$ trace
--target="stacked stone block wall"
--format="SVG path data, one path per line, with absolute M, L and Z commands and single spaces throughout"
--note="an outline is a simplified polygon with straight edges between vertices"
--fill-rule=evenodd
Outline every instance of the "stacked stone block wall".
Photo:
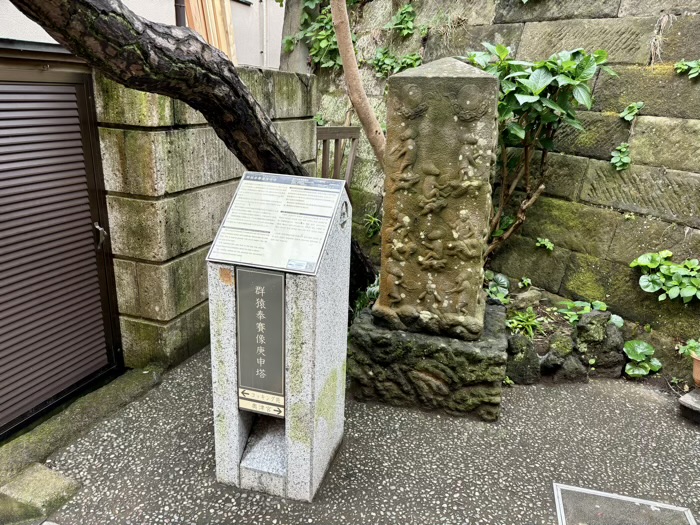
M 673 72 L 674 61 L 700 59 L 700 0 L 532 0 L 525 5 L 520 0 L 412 1 L 417 13 L 416 26 L 429 26 L 429 36 L 422 40 L 417 32 L 405 40 L 383 28 L 393 14 L 391 0 L 372 0 L 353 13 L 358 55 L 364 60 L 361 73 L 371 102 L 381 120 L 385 121 L 385 81 L 376 78 L 369 63 L 379 47 L 388 47 L 397 57 L 412 52 L 422 52 L 425 62 L 482 49 L 481 41 L 510 45 L 519 60 L 543 59 L 558 51 L 582 47 L 590 51 L 606 49 L 619 79 L 602 74 L 594 81 L 595 103 L 592 110 L 579 113 L 586 131 L 564 130 L 557 135 L 556 152 L 547 160 L 547 193 L 532 210 L 524 228 L 491 262 L 493 268 L 514 277 L 529 276 L 535 285 L 568 297 L 606 301 L 617 314 L 651 325 L 677 338 L 700 337 L 700 306 L 657 302 L 656 295 L 643 293 L 638 286 L 639 273 L 628 264 L 643 252 L 671 249 L 678 259 L 700 256 L 700 84 Z M 377 214 L 384 179 L 366 140 L 362 139 L 352 189 L 357 235 L 359 239 L 364 214 Z M 340 75 L 321 72 L 319 78 L 320 113 L 334 125 L 343 122 L 348 103 Z M 630 171 L 616 172 L 609 163 L 610 154 L 622 142 L 630 143 L 633 162 Z M 641 115 L 632 126 L 617 116 L 630 102 L 645 101 Z M 534 247 L 537 237 L 547 237 L 556 245 L 553 253 Z M 377 239 L 366 239 L 366 247 L 378 262 Z M 652 60 L 652 42 L 660 45 L 661 53 Z
M 107 200 L 123 349 L 127 367 L 139 367 L 155 361 L 170 365 L 178 363 L 207 344 L 209 339 L 206 255 L 245 168 L 209 127 L 203 116 L 182 102 L 158 95 L 127 89 L 95 73 L 95 90 L 101 154 Z M 314 76 L 240 68 L 241 77 L 311 174 L 315 171 L 316 143 L 316 125 L 312 118 L 317 111 Z

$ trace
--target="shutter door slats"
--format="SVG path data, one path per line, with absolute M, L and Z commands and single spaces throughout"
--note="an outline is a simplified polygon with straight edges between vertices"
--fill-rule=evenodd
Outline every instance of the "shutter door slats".
M 13 362 L 13 367 L 5 366 L 0 361 L 0 369 L 5 372 L 0 372 L 0 385 L 4 385 L 11 378 L 14 373 L 13 369 L 20 370 L 35 368 L 41 365 L 44 360 L 47 360 L 55 356 L 47 357 L 46 352 L 46 348 L 36 348 L 29 352 L 22 353 L 21 360 L 17 359 Z M 84 332 L 77 330 L 74 335 L 71 335 L 71 341 L 62 345 L 51 346 L 53 354 L 60 356 L 66 349 L 68 344 L 77 346 L 91 344 L 98 347 L 101 342 L 102 336 L 98 329 L 91 332 Z M 8 363 L 10 359 L 5 359 Z
M 44 362 L 25 363 L 23 366 L 15 366 L 16 372 L 23 372 L 22 379 L 11 384 L 6 382 L 0 383 L 0 400 L 11 394 L 13 388 L 24 387 L 29 390 L 37 380 L 44 380 L 48 377 L 43 369 L 45 364 L 49 366 L 53 374 L 59 374 L 66 371 L 66 368 L 71 368 L 95 357 L 95 354 L 101 350 L 100 345 L 105 342 L 93 339 L 89 339 L 83 344 L 78 344 L 70 354 L 62 353 L 57 353 L 44 356 Z
M 40 381 L 33 383 L 33 387 L 25 390 L 25 396 L 18 404 L 6 403 L 0 407 L 0 412 L 7 413 L 10 420 L 21 415 L 46 399 L 53 397 L 53 392 L 56 391 L 60 392 L 73 385 L 85 377 L 104 368 L 105 364 L 102 355 L 106 352 L 104 342 L 101 347 L 95 351 L 95 356 L 84 360 L 79 367 L 74 367 L 67 370 L 60 370 L 54 373 L 47 374 L 44 381 Z
M 0 83 L 0 429 L 109 365 L 94 235 L 76 89 L 74 85 Z

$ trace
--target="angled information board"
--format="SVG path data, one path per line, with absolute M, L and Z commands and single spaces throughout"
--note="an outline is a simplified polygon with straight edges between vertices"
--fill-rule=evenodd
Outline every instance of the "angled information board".
M 240 265 L 310 275 L 316 275 L 331 222 L 340 201 L 345 181 L 253 172 L 246 172 L 240 182 L 236 193 L 208 255 L 208 261 L 227 264 Z

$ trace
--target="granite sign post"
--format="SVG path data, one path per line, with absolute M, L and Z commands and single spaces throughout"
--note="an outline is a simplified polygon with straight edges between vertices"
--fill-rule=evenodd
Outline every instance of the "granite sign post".
M 243 488 L 311 502 L 343 436 L 351 219 L 351 208 L 342 181 L 248 172 L 244 175 L 210 251 L 208 263 L 216 464 L 217 480 Z
M 498 79 L 456 59 L 446 58 L 394 75 L 389 80 L 384 209 L 382 232 L 382 259 L 379 297 L 372 310 L 373 317 L 365 313 L 350 331 L 349 364 L 360 397 L 379 398 L 397 404 L 415 404 L 459 414 L 475 410 L 486 420 L 497 417 L 506 360 L 503 311 L 486 307 L 483 288 L 483 265 L 492 206 L 490 176 L 495 164 L 498 129 L 497 117 Z

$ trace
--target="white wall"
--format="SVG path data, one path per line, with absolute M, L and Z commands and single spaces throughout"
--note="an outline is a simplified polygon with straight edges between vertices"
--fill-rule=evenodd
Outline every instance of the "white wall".
M 25 16 L 14 7 L 9 0 L 0 0 L 0 38 L 35 42 L 56 43 L 42 28 Z M 174 0 L 122 0 L 128 7 L 138 14 L 153 21 L 170 24 L 175 24 L 175 17 Z
M 239 64 L 275 69 L 279 69 L 282 34 L 284 19 L 284 9 L 274 0 L 254 0 L 251 6 L 232 0 L 232 16 L 237 56 Z

